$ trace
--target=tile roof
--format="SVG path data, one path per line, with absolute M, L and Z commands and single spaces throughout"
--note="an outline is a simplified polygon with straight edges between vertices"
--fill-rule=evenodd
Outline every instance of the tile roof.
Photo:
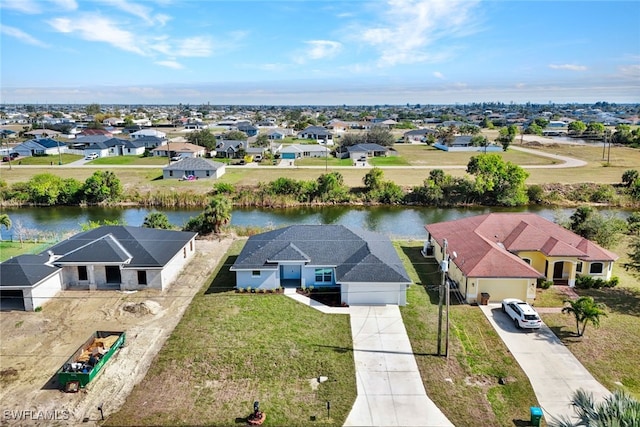
M 32 287 L 53 274 L 57 273 L 61 268 L 46 264 L 49 259 L 47 254 L 40 255 L 20 255 L 5 261 L 0 264 L 0 287 L 8 288 L 9 287 Z
M 308 264 L 316 266 L 336 266 L 336 282 L 410 283 L 411 281 L 394 247 L 388 238 L 380 234 L 339 225 L 294 225 L 252 236 L 248 240 L 233 266 L 231 271 L 251 269 L 277 269 L 276 261 L 304 261 L 308 258 Z
M 426 225 L 425 229 L 442 247 L 443 239 L 447 238 L 450 257 L 455 251 L 457 256 L 452 262 L 467 276 L 476 277 L 540 277 L 539 273 L 516 255 L 521 251 L 538 251 L 547 256 L 568 257 L 575 257 L 583 261 L 613 261 L 617 259 L 617 255 L 562 227 L 535 214 L 529 213 L 492 213 L 456 220 Z

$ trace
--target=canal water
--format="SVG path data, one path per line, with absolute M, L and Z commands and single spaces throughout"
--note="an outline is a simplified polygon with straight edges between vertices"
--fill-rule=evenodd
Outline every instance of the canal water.
M 382 233 L 392 238 L 415 238 L 420 239 L 425 236 L 424 225 L 492 212 L 533 212 L 553 221 L 569 218 L 575 209 L 540 207 L 499 208 L 493 207 L 454 208 L 374 206 L 323 206 L 321 207 L 302 207 L 283 209 L 236 209 L 232 211 L 231 225 L 243 227 L 275 228 L 293 224 L 340 224 Z M 170 209 L 82 207 L 36 207 L 3 209 L 3 213 L 8 214 L 14 226 L 9 230 L 2 227 L 1 234 L 3 240 L 17 239 L 16 233 L 32 235 L 58 236 L 81 230 L 81 225 L 94 221 L 116 220 L 127 225 L 140 226 L 150 212 L 158 211 L 166 214 L 171 224 L 181 228 L 192 217 L 197 216 L 202 210 Z M 628 216 L 630 212 L 614 209 L 601 212 L 624 217 Z

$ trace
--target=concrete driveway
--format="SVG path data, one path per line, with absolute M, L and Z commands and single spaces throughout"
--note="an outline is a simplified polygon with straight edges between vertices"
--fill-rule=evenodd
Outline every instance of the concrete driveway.
M 354 357 L 357 377 L 357 397 L 353 407 L 345 422 L 345 426 L 454 426 L 427 396 L 398 306 L 387 305 L 385 306 L 350 306 L 349 310 L 353 340 Z
M 500 304 L 491 304 L 480 307 L 507 347 L 528 377 L 547 421 L 562 415 L 572 417 L 574 416 L 570 401 L 573 392 L 579 388 L 593 393 L 595 401 L 600 401 L 611 393 L 593 377 L 548 327 L 544 325 L 538 330 L 518 330 L 508 315 L 502 312 Z

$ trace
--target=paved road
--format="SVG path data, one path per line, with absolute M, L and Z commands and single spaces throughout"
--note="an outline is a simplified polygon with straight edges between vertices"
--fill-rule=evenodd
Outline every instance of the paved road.
M 507 347 L 528 377 L 548 423 L 554 417 L 574 415 L 570 403 L 571 396 L 574 391 L 580 388 L 593 393 L 595 400 L 600 401 L 611 393 L 595 379 L 545 324 L 538 330 L 525 331 L 517 329 L 509 317 L 501 311 L 501 304 L 491 304 L 480 307 Z

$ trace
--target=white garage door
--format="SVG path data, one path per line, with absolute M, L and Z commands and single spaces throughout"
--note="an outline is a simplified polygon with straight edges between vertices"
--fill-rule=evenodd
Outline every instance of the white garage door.
M 388 285 L 366 284 L 350 284 L 346 285 L 342 285 L 342 297 L 343 301 L 350 305 L 382 305 L 386 304 L 405 305 L 406 297 L 405 293 L 407 289 L 402 285 Z

